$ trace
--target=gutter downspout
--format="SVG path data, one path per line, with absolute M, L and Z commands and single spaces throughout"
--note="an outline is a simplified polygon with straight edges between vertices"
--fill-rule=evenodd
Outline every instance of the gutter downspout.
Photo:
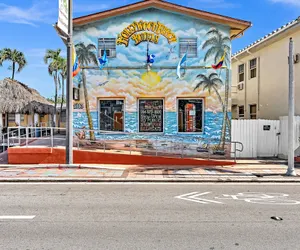
M 258 104 L 257 110 L 257 118 L 259 118 L 259 113 L 258 111 L 260 111 L 260 95 L 261 79 L 261 72 L 260 57 L 258 57 L 258 68 L 257 66 L 258 70 L 258 101 L 257 106 Z
M 244 85 L 245 97 L 244 106 L 245 104 L 244 109 L 244 119 L 248 119 L 246 118 L 247 114 L 247 109 L 248 111 L 247 106 L 247 84 L 248 70 L 247 63 L 244 63 L 244 70 L 245 74 Z

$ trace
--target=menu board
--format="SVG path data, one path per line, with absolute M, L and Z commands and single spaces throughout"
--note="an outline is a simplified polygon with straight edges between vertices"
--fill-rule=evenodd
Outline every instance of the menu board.
M 139 132 L 163 132 L 163 121 L 164 117 L 163 104 L 163 100 L 145 99 L 141 100 L 139 100 Z

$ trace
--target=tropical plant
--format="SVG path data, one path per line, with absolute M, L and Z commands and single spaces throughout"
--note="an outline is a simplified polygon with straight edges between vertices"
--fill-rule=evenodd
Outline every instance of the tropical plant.
M 61 104 L 61 103 L 65 104 L 66 102 L 65 98 L 62 98 L 62 97 L 60 94 L 57 98 L 57 104 Z M 50 97 L 46 98 L 48 102 L 52 103 L 53 105 L 55 102 L 54 96 L 52 97 Z
M 81 66 L 82 80 L 84 93 L 85 103 L 86 112 L 88 120 L 88 123 L 90 131 L 90 138 L 91 140 L 95 140 L 95 135 L 93 129 L 93 124 L 89 103 L 89 98 L 88 94 L 87 87 L 86 75 L 84 66 L 86 66 L 92 63 L 97 65 L 98 61 L 95 53 L 96 47 L 94 44 L 90 44 L 86 46 L 85 45 L 84 43 L 80 43 L 75 46 L 79 62 Z
M 218 29 L 212 28 L 207 32 L 208 40 L 203 44 L 202 49 L 208 49 L 205 55 L 204 60 L 205 61 L 212 57 L 216 64 L 225 53 L 225 62 L 224 62 L 227 67 L 226 71 L 225 90 L 225 98 L 223 108 L 224 106 L 223 113 L 223 120 L 221 138 L 220 144 L 224 149 L 226 137 L 226 132 L 228 116 L 229 91 L 230 86 L 229 85 L 229 76 L 230 56 L 231 52 L 230 44 L 231 40 L 228 36 L 224 36 Z M 230 133 L 231 127 L 229 122 L 228 129 Z
M 49 75 L 53 77 L 54 81 L 55 88 L 54 105 L 54 114 L 58 113 L 57 112 L 57 106 L 58 92 L 59 84 L 58 80 L 59 68 L 61 63 L 61 59 L 60 52 L 61 54 L 61 49 L 54 50 L 48 49 L 45 54 L 44 59 L 45 64 L 48 64 L 48 71 Z M 54 116 L 52 116 L 52 126 L 55 126 L 55 123 Z
M 65 88 L 65 80 L 67 76 L 67 60 L 65 58 L 61 58 L 60 60 L 59 67 L 59 72 L 61 79 L 61 81 L 59 77 L 58 76 L 59 85 L 61 89 L 61 93 L 60 108 L 60 114 L 58 122 L 58 127 L 60 127 L 62 114 L 63 106 L 63 105 L 65 102 L 64 94 Z
M 2 66 L 2 58 L 3 50 L 0 50 L 0 66 Z
M 16 69 L 18 73 L 22 71 L 25 66 L 27 65 L 27 61 L 23 52 L 17 50 L 15 49 L 5 48 L 1 50 L 0 55 L 0 64 L 2 67 L 2 63 L 5 61 L 9 61 L 13 63 L 12 64 L 9 68 L 11 71 L 12 69 L 12 75 L 11 79 L 14 80 L 16 71 Z
M 197 75 L 197 77 L 199 80 L 199 81 L 194 89 L 194 91 L 201 87 L 203 87 L 203 91 L 208 90 L 209 94 L 211 94 L 212 89 L 216 94 L 220 103 L 224 109 L 224 106 L 222 98 L 220 95 L 219 91 L 218 93 L 218 88 L 223 84 L 222 80 L 217 76 L 219 75 L 215 73 L 211 73 L 208 77 L 206 75 L 202 74 Z
M 215 92 L 222 107 L 222 111 L 224 112 L 225 108 L 224 103 L 220 94 L 218 90 L 221 85 L 222 87 L 223 83 L 223 82 L 219 77 L 217 73 L 212 73 L 207 77 L 206 75 L 202 74 L 197 75 L 197 79 L 199 79 L 199 81 L 194 89 L 195 92 L 198 88 L 203 87 L 203 91 L 208 90 L 208 91 L 210 95 L 212 90 Z M 228 115 L 227 118 L 226 122 L 228 127 L 230 127 L 230 121 Z

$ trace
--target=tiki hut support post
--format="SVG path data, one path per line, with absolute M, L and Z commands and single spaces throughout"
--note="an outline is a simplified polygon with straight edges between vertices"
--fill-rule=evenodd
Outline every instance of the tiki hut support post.
M 21 126 L 21 114 L 15 114 L 15 120 L 16 126 Z

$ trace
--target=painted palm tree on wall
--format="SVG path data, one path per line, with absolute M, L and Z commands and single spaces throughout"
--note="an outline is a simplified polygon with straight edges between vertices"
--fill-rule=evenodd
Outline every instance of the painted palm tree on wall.
M 49 75 L 53 77 L 54 81 L 55 88 L 54 107 L 54 112 L 56 115 L 57 111 L 58 91 L 59 85 L 58 79 L 59 69 L 61 62 L 62 59 L 60 55 L 61 51 L 61 49 L 54 50 L 48 49 L 45 54 L 44 59 L 45 64 L 48 64 L 48 71 Z M 55 126 L 55 123 L 54 116 L 52 116 L 52 126 Z
M 230 56 L 231 52 L 230 43 L 231 41 L 229 37 L 225 36 L 216 28 L 212 28 L 207 32 L 208 40 L 203 44 L 202 49 L 208 49 L 205 55 L 204 61 L 206 62 L 209 58 L 213 58 L 215 64 L 217 63 L 225 53 L 225 64 L 228 68 L 226 69 L 225 92 L 225 99 L 223 103 L 223 115 L 224 113 L 223 120 L 221 138 L 220 145 L 223 149 L 225 145 L 226 136 L 226 132 L 228 116 L 229 91 L 230 86 L 229 85 L 229 76 Z M 228 124 L 228 128 L 230 132 L 230 124 Z
M 21 72 L 26 65 L 27 63 L 27 61 L 23 52 L 17 50 L 15 49 L 5 48 L 1 50 L 0 55 L 0 64 L 1 66 L 4 61 L 9 61 L 13 64 L 8 68 L 12 70 L 12 75 L 11 79 L 14 80 L 16 71 L 17 73 Z
M 85 102 L 86 113 L 87 115 L 90 132 L 90 138 L 91 140 L 95 140 L 95 136 L 93 130 L 94 129 L 93 124 L 89 103 L 89 98 L 87 88 L 86 75 L 84 67 L 92 63 L 96 65 L 98 64 L 98 61 L 95 52 L 97 47 L 93 44 L 88 44 L 86 47 L 84 43 L 80 43 L 75 46 L 79 62 L 81 66 L 82 78 Z
M 219 101 L 223 108 L 224 108 L 224 104 L 221 96 L 218 90 L 220 86 L 224 85 L 223 84 L 222 80 L 219 77 L 217 73 L 212 73 L 208 76 L 204 75 L 206 74 L 201 74 L 197 75 L 197 78 L 199 81 L 196 85 L 194 89 L 194 91 L 195 91 L 201 87 L 202 87 L 204 92 L 206 89 L 209 93 L 210 95 L 212 90 L 216 93 L 217 96 Z
M 194 89 L 194 91 L 195 91 L 201 87 L 202 87 L 204 91 L 207 89 L 210 95 L 212 90 L 215 92 L 222 107 L 222 111 L 224 112 L 225 108 L 223 100 L 219 92 L 219 88 L 224 84 L 222 80 L 220 79 L 218 74 L 216 73 L 212 73 L 208 76 L 204 75 L 206 74 L 201 74 L 197 75 L 197 78 L 199 81 Z M 226 122 L 228 127 L 230 127 L 230 121 L 228 115 L 227 118 Z

